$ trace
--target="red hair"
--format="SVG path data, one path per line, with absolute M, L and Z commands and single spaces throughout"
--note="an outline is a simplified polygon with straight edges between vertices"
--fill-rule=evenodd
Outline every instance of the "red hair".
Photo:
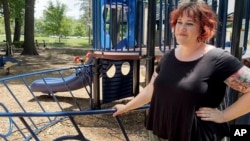
M 170 25 L 173 29 L 176 26 L 178 18 L 183 16 L 183 14 L 185 14 L 189 17 L 190 17 L 196 22 L 200 23 L 201 30 L 200 31 L 200 36 L 196 39 L 200 42 L 201 41 L 207 41 L 213 37 L 215 35 L 217 22 L 217 17 L 215 13 L 213 11 L 210 6 L 204 3 L 198 2 L 188 2 L 190 3 L 185 3 L 181 4 L 178 8 L 172 11 L 170 19 Z

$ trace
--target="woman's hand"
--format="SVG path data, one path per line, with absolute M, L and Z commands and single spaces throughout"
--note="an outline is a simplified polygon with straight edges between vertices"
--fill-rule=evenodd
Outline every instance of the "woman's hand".
M 118 115 L 122 114 L 126 112 L 125 107 L 125 105 L 123 104 L 117 104 L 112 108 L 116 109 L 116 112 L 113 113 L 113 117 L 117 116 Z
M 226 122 L 224 119 L 223 111 L 221 111 L 216 108 L 214 108 L 202 107 L 201 109 L 200 107 L 198 111 L 196 111 L 196 115 L 202 119 L 200 120 L 208 121 L 212 121 L 217 123 L 221 123 Z

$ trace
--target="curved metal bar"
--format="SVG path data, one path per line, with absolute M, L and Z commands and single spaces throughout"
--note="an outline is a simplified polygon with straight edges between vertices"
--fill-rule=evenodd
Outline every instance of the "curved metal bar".
M 2 137 L 6 140 L 7 140 L 6 137 L 10 135 L 12 133 L 13 129 L 13 122 L 12 117 L 8 117 L 9 119 L 9 128 L 7 133 L 3 134 L 0 133 L 0 137 Z M 9 112 L 7 108 L 4 104 L 0 103 L 0 106 L 8 113 Z
M 85 115 L 90 115 L 105 114 L 112 113 L 116 111 L 116 109 L 109 108 L 111 109 L 104 109 L 92 110 L 76 111 L 67 111 L 51 112 L 28 112 L 24 113 L 22 112 L 18 112 L 8 113 L 0 112 L 0 117 L 40 117 L 57 116 L 68 116 Z M 145 105 L 141 107 L 134 110 L 144 110 L 149 108 L 151 106 L 149 105 Z
M 126 140 L 127 141 L 129 141 L 129 139 L 124 127 L 119 117 L 117 115 L 115 118 L 124 136 Z
M 24 119 L 24 117 L 46 117 L 53 116 L 51 117 L 58 116 L 69 117 L 72 122 L 73 118 L 71 117 L 78 115 L 88 115 L 105 114 L 112 113 L 116 111 L 116 109 L 110 108 L 111 109 L 92 110 L 79 111 L 75 111 L 49 112 L 25 112 L 27 113 L 15 112 L 11 113 L 7 112 L 0 112 L 0 117 L 10 117 L 8 118 L 15 117 L 19 117 L 31 134 L 31 136 L 26 137 L 26 140 L 30 140 L 32 137 L 39 141 L 39 139 L 36 135 L 43 130 L 55 124 L 65 118 L 62 118 L 59 120 L 52 121 L 49 123 L 36 130 L 32 130 Z M 62 136 L 55 139 L 55 140 L 68 139 L 81 139 L 85 141 L 89 141 L 81 132 L 78 128 L 78 126 L 73 122 L 74 126 L 78 131 L 78 135 L 73 136 L 75 135 Z M 129 139 L 124 127 L 121 121 L 117 115 L 115 118 L 126 140 L 127 141 L 129 141 Z M 145 110 L 149 108 L 150 107 L 149 103 L 148 105 L 145 105 L 134 110 Z M 6 137 L 10 134 L 8 134 L 2 137 L 6 140 L 7 140 Z M 5 107 L 4 105 L 0 103 L 1 106 Z

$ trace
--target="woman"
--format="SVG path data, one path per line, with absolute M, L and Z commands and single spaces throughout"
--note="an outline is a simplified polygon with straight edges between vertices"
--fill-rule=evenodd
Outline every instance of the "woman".
M 204 3 L 195 3 L 191 2 L 182 4 L 175 10 L 171 14 L 170 24 L 174 31 L 177 43 L 179 44 L 177 48 L 167 51 L 156 68 L 149 84 L 132 100 L 125 105 L 119 104 L 114 106 L 117 110 L 112 116 L 116 116 L 129 111 L 145 104 L 151 101 L 146 127 L 149 131 L 151 140 L 186 141 L 215 141 L 220 140 L 225 136 L 229 135 L 229 130 L 227 122 L 247 113 L 250 112 L 250 77 L 250 70 L 246 67 L 237 59 L 225 51 L 204 43 L 214 36 L 217 22 L 216 15 L 209 6 Z M 222 101 L 225 93 L 226 85 L 244 94 L 242 97 L 229 107 L 222 111 L 217 109 Z

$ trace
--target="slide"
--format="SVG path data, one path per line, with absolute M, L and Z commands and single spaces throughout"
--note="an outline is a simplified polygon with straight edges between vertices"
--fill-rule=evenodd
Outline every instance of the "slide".
M 62 78 L 52 77 L 48 77 L 46 78 L 33 81 L 30 87 L 32 92 L 41 92 L 51 94 L 51 93 L 62 92 L 70 91 L 82 88 L 91 84 L 92 79 L 89 73 L 86 73 L 86 71 L 89 71 L 85 69 L 93 69 L 90 67 L 84 67 L 80 69 L 75 73 L 69 76 Z M 92 63 L 93 61 L 93 56 L 91 55 L 88 59 L 88 61 L 84 64 L 88 65 Z

